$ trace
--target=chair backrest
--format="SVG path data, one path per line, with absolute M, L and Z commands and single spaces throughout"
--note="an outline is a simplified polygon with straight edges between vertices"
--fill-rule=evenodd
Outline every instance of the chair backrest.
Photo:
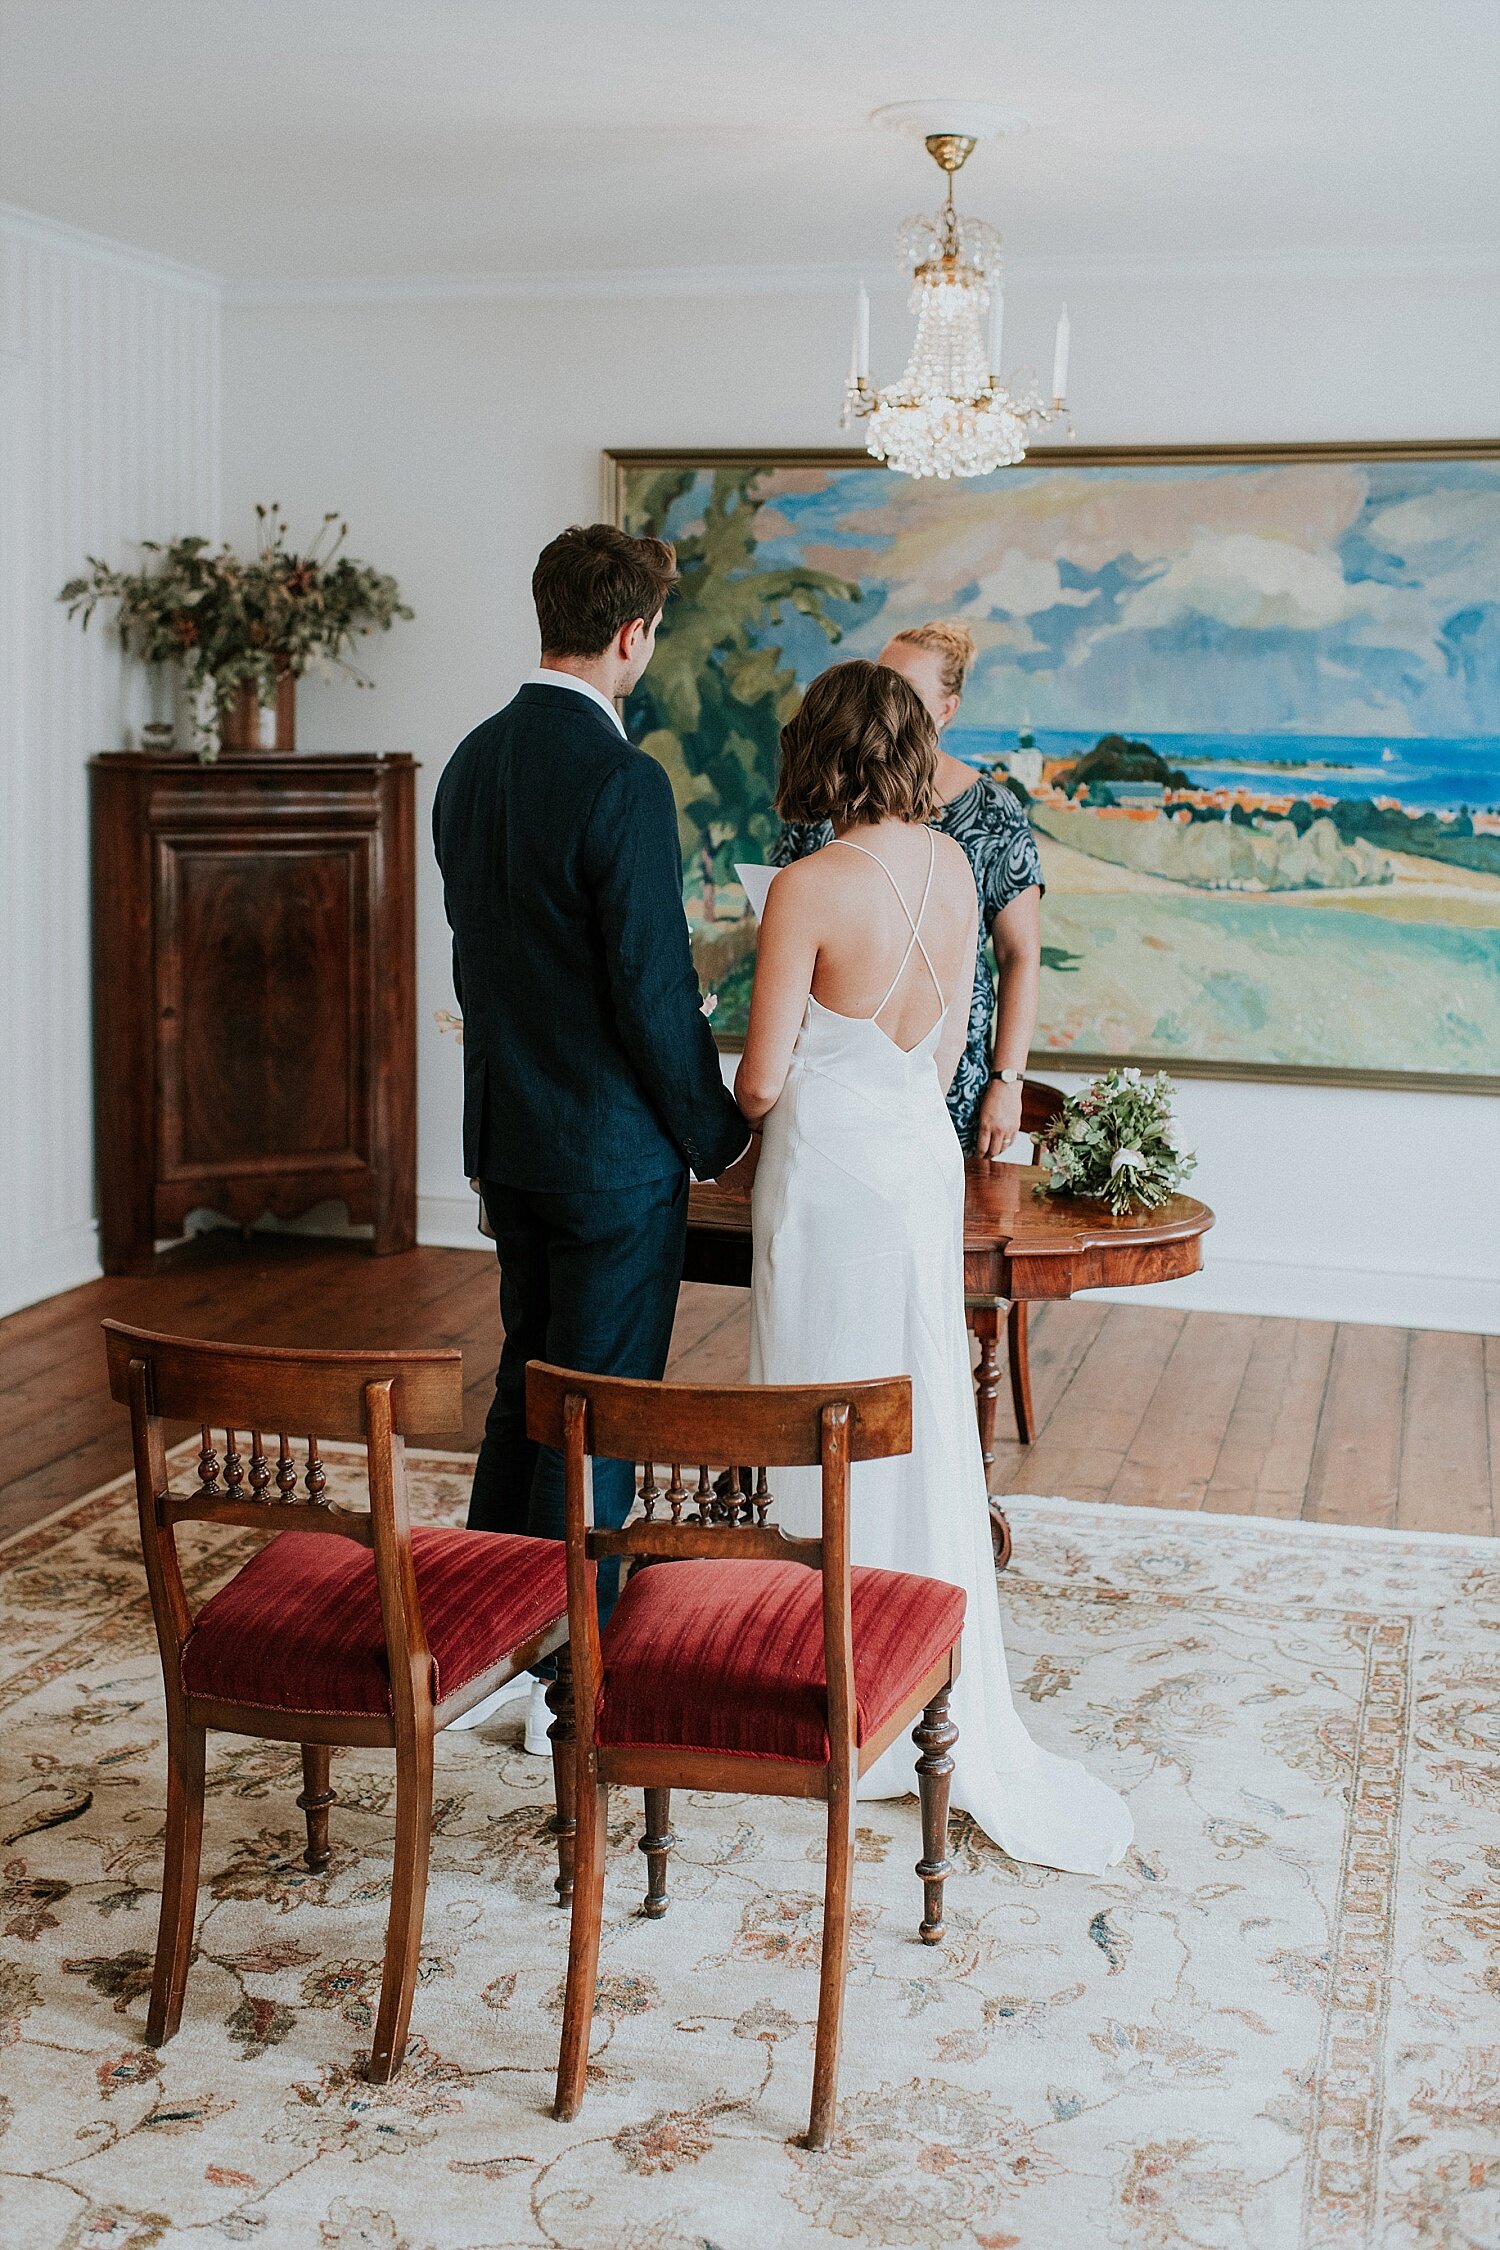
M 534 1361 L 527 1366 L 527 1425 L 530 1438 L 562 1451 L 564 1461 L 570 1630 L 575 1686 L 581 1713 L 594 1713 L 602 1677 L 595 1591 L 596 1561 L 613 1556 L 792 1561 L 821 1572 L 829 1734 L 836 1765 L 852 1757 L 855 1718 L 847 1513 L 850 1464 L 911 1451 L 911 1382 L 907 1376 L 823 1386 L 692 1386 L 589 1375 Z M 775 1506 L 767 1471 L 786 1466 L 820 1466 L 822 1474 L 821 1536 L 789 1536 L 770 1520 Z M 592 1524 L 590 1459 L 594 1456 L 644 1463 L 637 1490 L 642 1514 L 616 1531 Z
M 245 1526 L 272 1535 L 291 1530 L 340 1536 L 372 1548 L 397 1702 L 404 1701 L 403 1681 L 419 1675 L 427 1659 L 411 1559 L 402 1438 L 453 1432 L 462 1422 L 462 1356 L 457 1350 L 366 1352 L 297 1350 L 217 1343 L 162 1334 L 104 1321 L 111 1395 L 129 1407 L 142 1546 L 169 1693 L 192 1621 L 176 1552 L 175 1527 L 186 1520 Z M 365 1441 L 368 1510 L 335 1505 L 329 1498 L 319 1438 Z M 175 1494 L 170 1487 L 163 1424 L 167 1419 L 199 1425 L 201 1439 L 193 1490 Z M 301 1464 L 293 1453 L 294 1441 L 306 1446 Z M 276 1435 L 274 1461 L 266 1433 Z
M 1052 1122 L 1065 1106 L 1067 1097 L 1062 1090 L 1046 1082 L 1035 1080 L 1028 1077 L 1022 1083 L 1021 1131 L 1033 1137 Z

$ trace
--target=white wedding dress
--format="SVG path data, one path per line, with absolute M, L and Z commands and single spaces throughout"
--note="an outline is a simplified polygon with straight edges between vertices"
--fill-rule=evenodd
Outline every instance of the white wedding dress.
M 882 869 L 912 926 L 907 949 L 880 1006 L 866 1019 L 839 1015 L 810 996 L 783 1093 L 767 1118 L 753 1195 L 752 1382 L 814 1384 L 909 1373 L 913 1389 L 913 1449 L 909 1456 L 856 1465 L 852 1472 L 851 1545 L 854 1563 L 941 1578 L 966 1590 L 967 1606 L 952 1716 L 958 1730 L 951 1800 L 1014 1858 L 1080 1873 L 1100 1873 L 1118 1862 L 1133 1839 L 1132 1817 L 1121 1798 L 1077 1763 L 1034 1744 L 1014 1708 L 1008 1682 L 963 1303 L 963 1160 L 934 1062 L 948 1008 L 920 932 L 934 865 L 915 918 L 883 861 L 844 840 Z M 917 952 L 939 996 L 939 1019 L 910 1051 L 899 1047 L 877 1023 Z M 820 1519 L 820 1471 L 782 1469 L 775 1479 L 775 1520 L 790 1533 L 817 1533 Z M 916 1750 L 902 1735 L 859 1784 L 861 1799 L 914 1795 Z

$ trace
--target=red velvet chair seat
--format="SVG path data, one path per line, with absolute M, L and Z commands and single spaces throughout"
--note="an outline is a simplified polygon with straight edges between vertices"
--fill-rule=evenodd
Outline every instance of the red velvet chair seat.
M 669 1746 L 819 1764 L 828 1762 L 821 1576 L 795 1563 L 684 1561 L 650 1567 L 633 1574 L 602 1638 L 604 1680 L 595 1741 L 614 1747 Z M 951 1584 L 908 1574 L 855 1568 L 850 1575 L 858 1744 L 865 1744 L 960 1637 L 965 1608 L 965 1593 Z
M 182 1683 L 187 1694 L 275 1709 L 335 1714 L 389 1714 L 391 1691 L 372 1551 L 339 1536 L 286 1532 L 271 1541 L 205 1604 L 182 1651 Z M 412 1531 L 412 1552 L 423 1626 L 435 1665 L 434 1701 L 448 1697 L 567 1611 L 563 1542 L 430 1526 Z

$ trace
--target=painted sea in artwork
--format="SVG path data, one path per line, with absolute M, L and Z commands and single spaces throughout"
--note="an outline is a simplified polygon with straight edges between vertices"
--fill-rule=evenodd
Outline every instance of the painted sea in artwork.
M 720 991 L 720 1032 L 742 1031 L 755 935 L 732 866 L 771 856 L 778 729 L 815 673 L 846 655 L 875 655 L 893 631 L 935 616 L 962 619 L 981 649 L 948 748 L 1007 779 L 1027 803 L 1047 879 L 1041 1014 L 1035 1048 L 1057 1059 L 1131 1056 L 1212 1067 L 1484 1077 L 1500 1074 L 1500 460 L 1314 458 L 1229 464 L 1096 462 L 1008 470 L 960 485 L 920 484 L 874 467 L 667 467 L 627 472 L 625 520 L 676 539 L 684 578 L 627 719 L 673 777 L 684 853 L 684 893 L 702 974 Z

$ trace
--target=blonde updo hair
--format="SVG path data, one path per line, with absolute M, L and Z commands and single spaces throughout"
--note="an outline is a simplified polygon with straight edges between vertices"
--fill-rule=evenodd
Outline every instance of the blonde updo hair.
M 967 627 L 949 621 L 931 621 L 899 632 L 891 637 L 894 642 L 934 652 L 940 657 L 940 681 L 945 694 L 961 697 L 968 671 L 977 653 L 977 644 Z
M 775 804 L 784 821 L 870 825 L 889 818 L 924 824 L 937 809 L 938 738 L 934 722 L 909 682 L 892 669 L 860 659 L 833 666 L 810 684 L 797 713 L 781 730 L 781 770 Z

